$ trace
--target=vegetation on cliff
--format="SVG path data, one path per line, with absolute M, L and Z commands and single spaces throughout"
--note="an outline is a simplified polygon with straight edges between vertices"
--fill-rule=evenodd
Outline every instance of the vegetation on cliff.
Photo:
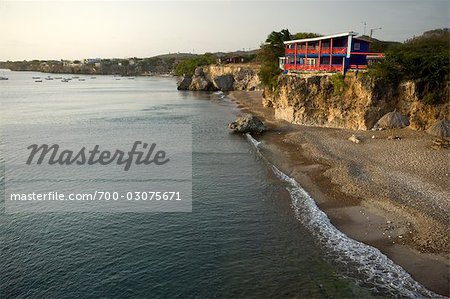
M 428 104 L 438 104 L 448 100 L 448 95 L 443 94 L 445 85 L 450 78 L 450 33 L 449 29 L 435 29 L 437 30 L 427 31 L 422 36 L 412 38 L 401 44 L 390 47 L 385 53 L 385 58 L 384 62 L 373 66 L 369 69 L 369 75 L 384 80 L 389 83 L 397 84 L 402 81 L 408 80 L 412 80 L 416 82 L 420 92 L 422 100 Z
M 216 62 L 217 57 L 211 53 L 205 53 L 205 54 L 186 59 L 182 61 L 175 66 L 175 74 L 178 76 L 191 76 L 195 73 L 194 72 L 197 67 L 212 64 Z
M 214 64 L 219 62 L 227 63 L 227 60 L 231 60 L 235 59 L 240 60 L 241 58 L 245 62 L 252 62 L 255 60 L 256 56 L 253 51 L 246 52 L 238 51 L 239 52 L 221 53 L 207 53 L 200 55 L 195 56 L 184 60 L 175 65 L 174 71 L 176 76 L 183 76 L 192 77 L 194 74 L 196 68 L 202 66 Z

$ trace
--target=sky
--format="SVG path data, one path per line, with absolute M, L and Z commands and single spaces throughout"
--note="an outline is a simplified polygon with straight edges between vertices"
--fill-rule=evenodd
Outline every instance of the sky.
M 0 60 L 60 59 L 149 57 L 165 53 L 186 52 L 197 53 L 256 49 L 262 43 L 270 32 L 288 28 L 291 33 L 300 32 L 314 32 L 326 35 L 343 32 L 354 31 L 363 34 L 365 21 L 368 34 L 370 28 L 383 28 L 375 31 L 373 37 L 384 40 L 402 41 L 431 29 L 450 27 L 450 1 L 433 0 L 411 1 L 407 0 L 377 1 L 362 0 L 356 1 L 239 1 L 136 1 L 33 1 L 29 2 L 0 0 Z

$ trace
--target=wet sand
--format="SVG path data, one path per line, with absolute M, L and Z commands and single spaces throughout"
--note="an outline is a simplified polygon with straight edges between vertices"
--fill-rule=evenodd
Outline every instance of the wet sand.
M 431 148 L 432 137 L 425 133 L 406 129 L 379 131 L 359 131 L 294 125 L 274 118 L 273 108 L 263 108 L 261 102 L 262 92 L 233 91 L 228 96 L 236 102 L 244 113 L 251 113 L 261 118 L 270 130 L 262 136 L 253 136 L 264 144 L 264 155 L 284 172 L 293 177 L 307 190 L 336 227 L 352 238 L 378 248 L 385 254 L 410 273 L 412 277 L 434 292 L 447 296 L 450 296 L 450 217 L 450 151 L 442 149 L 438 150 Z M 347 139 L 353 134 L 362 140 L 356 145 Z M 398 136 L 402 139 L 388 140 L 388 136 Z

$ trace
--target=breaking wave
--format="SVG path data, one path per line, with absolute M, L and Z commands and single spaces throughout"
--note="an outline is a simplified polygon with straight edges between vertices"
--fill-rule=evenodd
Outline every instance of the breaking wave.
M 336 262 L 338 267 L 342 270 L 343 274 L 354 279 L 361 285 L 377 292 L 395 297 L 421 298 L 425 297 L 434 298 L 445 298 L 427 289 L 422 285 L 411 277 L 403 268 L 396 264 L 379 250 L 371 246 L 362 243 L 350 238 L 340 231 L 332 224 L 327 216 L 323 211 L 319 209 L 312 197 L 300 186 L 296 180 L 290 177 L 281 171 L 264 157 L 259 149 L 261 143 L 254 139 L 251 135 L 246 134 L 248 141 L 255 147 L 257 155 L 266 163 L 273 172 L 282 182 L 286 183 L 286 189 L 290 193 L 292 204 L 296 217 L 311 233 L 315 238 L 320 246 L 327 252 L 327 257 L 334 262 Z

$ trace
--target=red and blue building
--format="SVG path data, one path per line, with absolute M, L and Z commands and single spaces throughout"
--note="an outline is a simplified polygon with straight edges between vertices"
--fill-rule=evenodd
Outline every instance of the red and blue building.
M 353 32 L 346 32 L 327 36 L 312 38 L 293 40 L 284 42 L 285 48 L 285 56 L 280 58 L 279 63 L 281 70 L 288 71 L 333 72 L 341 72 L 345 74 L 350 69 L 361 70 L 366 69 L 369 64 L 384 57 L 384 53 L 374 53 L 370 52 L 370 41 L 356 37 L 357 33 Z

